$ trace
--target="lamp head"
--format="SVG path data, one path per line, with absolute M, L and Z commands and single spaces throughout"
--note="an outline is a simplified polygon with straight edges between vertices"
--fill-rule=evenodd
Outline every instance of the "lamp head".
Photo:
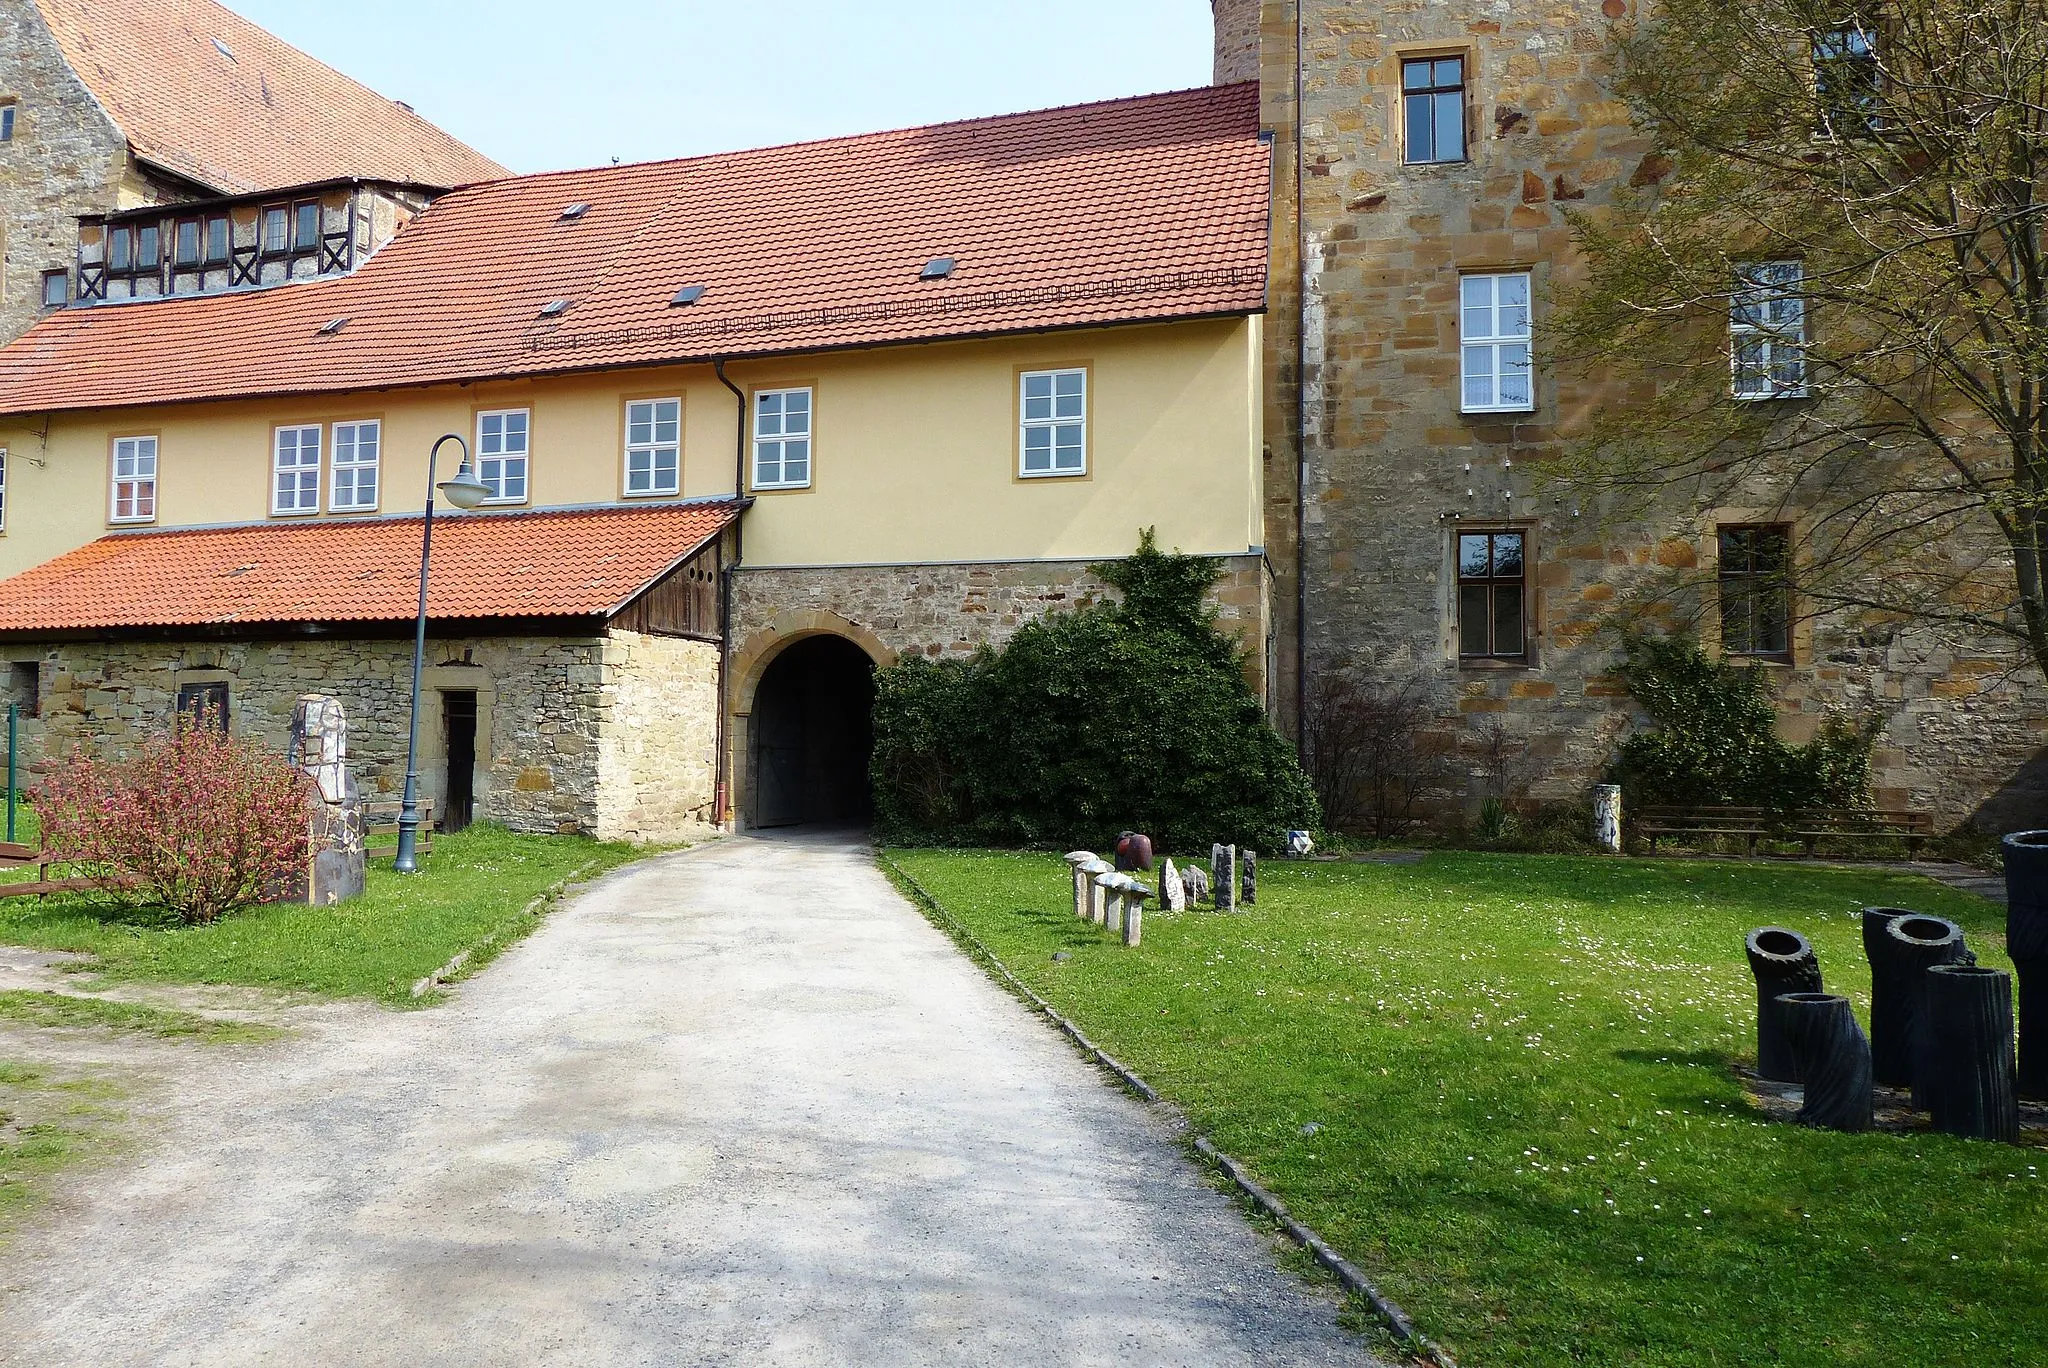
M 490 496 L 491 490 L 475 473 L 469 462 L 465 460 L 454 477 L 440 484 L 439 488 L 448 503 L 459 509 L 466 510 L 474 509 Z

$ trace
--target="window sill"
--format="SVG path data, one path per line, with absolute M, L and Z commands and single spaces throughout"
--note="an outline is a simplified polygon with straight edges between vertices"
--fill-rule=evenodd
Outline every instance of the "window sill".
M 1505 670 L 1530 670 L 1536 668 L 1535 663 L 1527 657 L 1518 658 L 1496 657 L 1471 657 L 1461 656 L 1458 661 L 1458 668 L 1462 670 L 1494 671 Z
M 644 501 L 680 498 L 680 489 L 663 490 L 623 491 L 620 496 L 622 500 L 635 501 Z
M 1525 416 L 1538 412 L 1535 405 L 1508 408 L 1481 408 L 1461 407 L 1459 412 L 1462 417 L 1491 418 Z
M 788 493 L 808 491 L 812 486 L 808 483 L 801 484 L 757 484 L 750 487 L 750 493 Z
M 1085 469 L 1074 471 L 1018 471 L 1019 480 L 1041 481 L 1046 480 L 1077 480 L 1087 478 L 1089 472 Z

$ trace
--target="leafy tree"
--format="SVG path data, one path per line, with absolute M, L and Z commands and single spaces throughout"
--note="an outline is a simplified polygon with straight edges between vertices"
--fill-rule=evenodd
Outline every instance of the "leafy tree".
M 1663 0 L 1617 39 L 1618 87 L 1656 147 L 1613 206 L 1573 216 L 1588 275 L 1559 294 L 1557 359 L 1609 375 L 1628 401 L 1598 416 L 1565 465 L 1623 516 L 1664 505 L 1745 507 L 1794 522 L 1798 586 L 1804 611 L 1844 610 L 1876 636 L 1911 623 L 1960 638 L 2002 638 L 2048 670 L 2048 525 L 2048 259 L 2041 236 L 2048 162 L 2048 0 L 1740 0 Z
M 1206 597 L 1219 572 L 1210 559 L 1162 553 L 1148 531 L 1133 557 L 1091 568 L 1122 596 L 1025 625 L 1001 650 L 986 648 L 966 660 L 909 659 L 877 674 L 875 776 L 877 825 L 887 840 L 1105 847 L 1122 828 L 1145 830 L 1165 849 L 1202 849 L 1219 839 L 1276 851 L 1286 828 L 1316 825 L 1316 802 L 1288 744 L 1275 732 L 1245 680 L 1241 651 L 1217 627 Z

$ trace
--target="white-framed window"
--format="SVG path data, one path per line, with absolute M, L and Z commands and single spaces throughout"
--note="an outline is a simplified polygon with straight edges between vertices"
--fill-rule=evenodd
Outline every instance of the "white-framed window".
M 681 400 L 676 397 L 629 401 L 626 406 L 625 493 L 630 496 L 675 495 L 680 491 L 680 434 Z
M 323 429 L 318 425 L 278 427 L 274 433 L 272 514 L 280 516 L 314 514 L 319 512 Z
M 1807 392 L 1805 349 L 1807 342 L 1802 263 L 1796 261 L 1749 263 L 1738 268 L 1730 315 L 1732 391 L 1736 398 L 1746 400 L 1804 397 Z
M 6 525 L 7 463 L 8 449 L 0 446 L 0 532 L 4 532 Z
M 1463 276 L 1461 283 L 1461 407 L 1464 412 L 1526 412 L 1534 408 L 1531 309 L 1531 276 L 1527 271 Z
M 524 503 L 528 496 L 530 444 L 530 409 L 512 409 L 478 413 L 477 464 L 478 476 L 491 492 L 485 503 Z
M 331 512 L 373 511 L 378 506 L 381 445 L 381 423 L 377 419 L 335 423 L 333 427 L 332 471 L 329 507 Z
M 756 392 L 754 399 L 754 487 L 758 489 L 806 488 L 811 484 L 813 424 L 813 392 L 807 387 Z
M 110 519 L 114 523 L 143 523 L 153 521 L 156 515 L 158 459 L 158 438 L 154 436 L 119 437 L 113 442 Z
M 1087 424 L 1088 372 L 1079 368 L 1021 373 L 1020 380 L 1020 476 L 1032 478 L 1086 474 L 1087 465 Z

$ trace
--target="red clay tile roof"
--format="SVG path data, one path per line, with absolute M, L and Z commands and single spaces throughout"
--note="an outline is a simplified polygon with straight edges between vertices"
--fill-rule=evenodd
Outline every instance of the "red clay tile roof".
M 421 519 L 416 515 L 365 520 L 314 521 L 111 534 L 0 583 L 0 634 L 31 635 L 132 628 L 215 628 L 273 624 L 411 622 L 417 609 Z M 728 500 L 615 508 L 511 513 L 437 513 L 429 591 L 429 616 L 442 619 L 603 617 L 622 606 L 724 530 L 740 509 Z
M 1054 328 L 1259 312 L 1263 308 L 1268 244 L 1269 153 L 1259 137 L 1257 87 L 1239 85 L 688 160 L 521 177 L 444 196 L 353 275 L 252 292 L 61 309 L 0 354 L 0 414 L 466 381 L 511 375 L 683 362 Z M 942 255 L 959 263 L 950 280 L 920 281 L 921 268 Z M 706 285 L 701 302 L 672 308 L 678 289 Z M 542 322 L 541 307 L 561 298 L 573 303 L 559 320 Z M 323 323 L 350 320 L 334 337 L 315 336 Z M 559 218 L 575 202 L 590 206 L 579 220 Z
M 509 172 L 404 107 L 336 71 L 210 0 L 35 0 L 38 8 L 69 63 L 141 158 L 227 194 L 341 179 L 370 179 L 448 187 L 507 176 Z

